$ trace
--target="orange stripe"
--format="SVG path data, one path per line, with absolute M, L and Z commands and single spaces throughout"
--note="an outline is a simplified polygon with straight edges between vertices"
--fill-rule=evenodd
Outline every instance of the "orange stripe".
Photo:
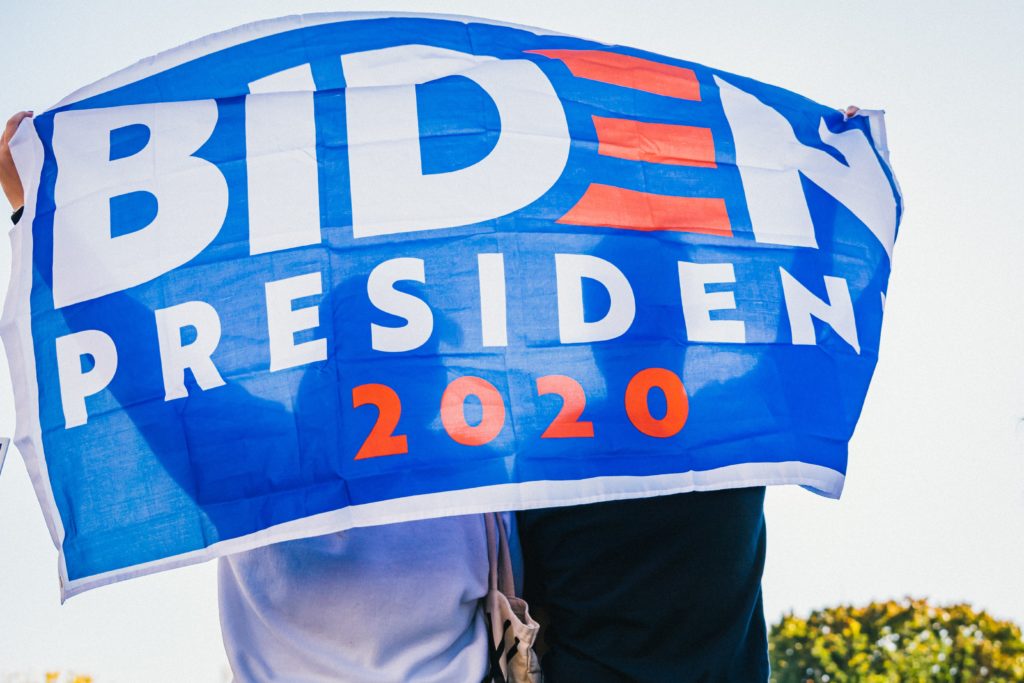
M 715 150 L 711 129 L 671 124 L 647 123 L 631 120 L 592 116 L 599 143 L 599 154 L 618 158 L 655 163 L 715 168 Z
M 571 210 L 559 219 L 556 223 L 647 231 L 679 231 L 732 237 L 732 231 L 724 200 L 720 198 L 679 197 L 653 194 L 608 186 L 594 183 L 590 185 L 584 195 Z
M 563 61 L 574 76 L 666 96 L 695 101 L 700 101 L 700 87 L 695 74 L 691 69 L 664 64 L 636 57 L 595 50 L 532 50 L 528 52 Z

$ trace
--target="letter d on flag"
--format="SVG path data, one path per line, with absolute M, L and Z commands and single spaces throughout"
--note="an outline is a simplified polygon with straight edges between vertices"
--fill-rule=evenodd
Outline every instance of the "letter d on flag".
M 346 83 L 346 102 L 354 237 L 363 237 L 460 226 L 495 218 L 520 209 L 543 195 L 558 179 L 568 159 L 570 138 L 564 111 L 553 86 L 538 66 L 527 60 L 503 60 L 424 45 L 407 45 L 349 54 L 341 57 Z M 500 113 L 501 129 L 496 146 L 484 159 L 464 169 L 428 175 L 422 172 L 415 86 L 455 74 L 474 81 L 490 96 Z

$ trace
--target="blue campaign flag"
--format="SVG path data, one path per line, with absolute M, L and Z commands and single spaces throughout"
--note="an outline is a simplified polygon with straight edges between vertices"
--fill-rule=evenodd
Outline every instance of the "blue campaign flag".
M 64 594 L 269 543 L 361 526 L 480 511 L 522 509 L 742 486 L 796 484 L 838 498 L 846 472 L 847 448 L 875 365 L 891 257 L 902 205 L 889 164 L 881 112 L 842 113 L 778 88 L 697 64 L 543 31 L 460 17 L 384 14 L 322 14 L 260 22 L 187 44 L 104 78 L 22 125 L 11 146 L 26 189 L 26 212 L 13 233 L 13 273 L 1 327 L 17 396 L 19 450 L 25 458 L 57 546 Z

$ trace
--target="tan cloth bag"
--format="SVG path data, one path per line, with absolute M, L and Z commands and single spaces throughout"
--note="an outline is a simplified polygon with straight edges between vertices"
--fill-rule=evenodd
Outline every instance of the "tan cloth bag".
M 485 607 L 491 630 L 490 674 L 486 680 L 495 683 L 543 683 L 539 659 L 533 649 L 539 630 L 539 624 L 530 616 L 527 603 L 515 595 L 515 591 L 509 547 L 501 513 L 488 513 L 485 517 L 488 545 L 489 569 L 489 589 L 486 599 Z

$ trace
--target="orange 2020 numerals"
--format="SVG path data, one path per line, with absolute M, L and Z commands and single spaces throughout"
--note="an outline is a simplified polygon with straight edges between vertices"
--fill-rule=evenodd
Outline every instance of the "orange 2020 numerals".
M 506 422 L 506 407 L 502 395 L 493 384 L 477 376 L 463 376 L 452 381 L 443 392 L 440 408 L 440 420 L 447 434 L 456 443 L 467 446 L 480 446 L 492 442 L 501 432 Z M 664 368 L 646 368 L 636 373 L 629 382 L 625 391 L 625 412 L 631 424 L 644 435 L 656 438 L 670 438 L 679 433 L 686 424 L 689 413 L 689 401 L 683 382 L 677 374 Z M 378 409 L 378 416 L 370 432 L 355 456 L 355 460 L 409 453 L 407 435 L 395 434 L 401 415 L 401 399 L 391 387 L 381 384 L 364 384 L 352 388 L 353 406 L 375 405 Z M 560 410 L 542 434 L 540 438 L 594 438 L 594 426 L 592 421 L 581 419 L 586 407 L 586 393 L 578 381 L 565 375 L 547 375 L 536 379 L 537 396 L 558 395 L 563 400 Z M 659 418 L 652 416 L 648 400 L 650 392 L 655 388 L 663 393 L 666 405 L 665 415 Z M 465 403 L 473 395 L 481 404 L 482 412 L 480 421 L 473 426 L 466 420 Z
M 580 421 L 586 405 L 586 396 L 583 388 L 577 380 L 564 375 L 549 375 L 536 379 L 538 395 L 542 396 L 552 394 L 557 394 L 562 397 L 562 406 L 559 412 L 541 436 L 541 438 L 594 438 L 594 429 L 592 421 Z
M 397 393 L 391 387 L 381 384 L 365 384 L 354 387 L 352 391 L 353 406 L 357 408 L 370 404 L 375 405 L 379 412 L 377 420 L 355 457 L 355 460 L 408 453 L 408 443 L 406 435 L 395 435 L 394 431 L 398 424 L 401 414 L 401 401 Z

